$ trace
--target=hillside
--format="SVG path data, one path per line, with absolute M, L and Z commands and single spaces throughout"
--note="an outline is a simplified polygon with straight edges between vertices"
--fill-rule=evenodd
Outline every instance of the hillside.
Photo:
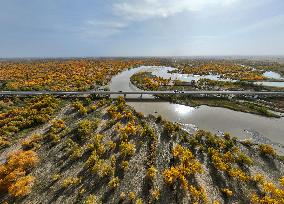
M 57 99 L 45 96 L 23 100 L 15 99 L 6 99 L 1 101 L 0 131 L 1 135 L 0 170 L 0 203 L 176 203 L 284 203 L 284 172 L 283 157 L 277 155 L 270 145 L 260 145 L 254 144 L 249 141 L 239 141 L 228 134 L 220 137 L 205 131 L 199 130 L 193 135 L 185 131 L 180 125 L 165 121 L 160 117 L 156 118 L 152 116 L 146 117 L 127 106 L 122 98 L 116 99 L 93 99 L 89 98 L 78 100 Z

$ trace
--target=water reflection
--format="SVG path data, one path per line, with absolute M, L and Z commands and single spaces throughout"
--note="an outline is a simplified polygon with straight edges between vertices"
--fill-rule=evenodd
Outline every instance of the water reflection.
M 266 71 L 263 75 L 268 78 L 273 79 L 277 79 L 284 80 L 283 76 L 282 78 L 281 75 L 275 72 L 271 71 Z
M 197 81 L 201 79 L 207 79 L 223 81 L 233 81 L 233 80 L 221 78 L 221 77 L 222 76 L 213 74 L 205 75 L 198 75 L 188 74 L 172 73 L 172 72 L 177 70 L 176 68 L 168 67 L 162 67 L 164 68 L 158 67 L 153 67 L 147 71 L 151 71 L 153 75 L 155 75 L 159 77 L 162 77 L 167 79 L 178 80 L 189 82 L 190 82 L 193 80 Z
M 176 110 L 177 114 L 182 115 L 186 115 L 194 111 L 196 109 L 193 107 L 183 105 L 175 104 L 174 103 L 175 107 L 175 112 Z
M 167 102 L 128 102 L 127 104 L 135 108 L 138 112 L 142 112 L 146 115 L 151 114 L 156 116 L 161 115 L 164 119 L 175 122 L 179 122 L 185 124 L 194 124 L 188 126 L 210 131 L 216 133 L 219 131 L 224 132 L 228 132 L 241 139 L 250 138 L 253 136 L 246 130 L 257 133 L 258 135 L 262 135 L 278 143 L 284 144 L 284 117 L 278 119 L 265 117 L 252 114 L 234 111 L 224 108 L 217 107 L 199 106 L 198 108 Z M 110 91 L 117 91 L 121 90 L 126 91 L 133 91 L 138 89 L 130 83 L 130 77 L 134 74 L 141 71 L 162 70 L 162 73 L 166 74 L 164 68 L 165 67 L 147 67 L 143 66 L 138 68 L 125 71 L 114 77 L 111 82 L 110 87 Z M 153 97 L 149 95 L 148 97 Z

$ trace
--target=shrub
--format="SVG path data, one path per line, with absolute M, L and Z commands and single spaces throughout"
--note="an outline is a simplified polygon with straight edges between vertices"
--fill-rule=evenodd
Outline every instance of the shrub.
M 163 116 L 159 115 L 156 120 L 157 123 L 159 123 L 163 121 L 162 117 Z
M 128 196 L 130 201 L 133 202 L 134 202 L 134 201 L 136 198 L 136 193 L 132 191 L 130 192 L 129 192 Z
M 65 129 L 66 127 L 66 125 L 64 121 L 65 120 L 59 119 L 55 120 L 54 120 L 52 124 L 52 128 L 54 128 L 58 131 L 59 130 Z
M 236 178 L 242 181 L 249 181 L 250 178 L 249 175 L 248 176 L 245 172 L 238 168 L 231 168 L 228 172 L 229 176 L 234 177 L 232 178 Z
M 22 148 L 25 150 L 33 149 L 34 148 L 38 148 L 40 146 L 39 143 L 42 139 L 42 135 L 37 134 L 33 134 L 30 138 L 27 139 L 22 142 Z
M 153 129 L 154 128 L 149 127 L 151 126 L 145 125 L 142 131 L 142 136 L 147 137 L 152 140 L 157 140 L 157 137 Z
M 79 134 L 82 138 L 86 136 L 86 135 L 90 135 L 91 134 L 93 130 L 93 126 L 92 121 L 85 119 L 87 120 L 84 120 L 80 121 L 78 125 L 78 129 L 77 129 Z
M 48 139 L 50 141 L 55 144 L 56 144 L 60 143 L 61 139 L 60 135 L 56 133 L 51 132 L 46 135 L 46 136 Z
M 102 141 L 105 136 L 106 135 L 100 134 L 96 134 L 95 136 L 91 138 L 90 142 L 92 142 L 88 145 L 89 147 L 89 149 L 93 149 L 96 150 L 97 154 L 101 156 L 103 154 L 104 154 L 107 149 L 106 148 L 103 142 Z
M 227 197 L 231 197 L 233 195 L 233 191 L 227 188 L 225 188 L 221 189 L 221 192 L 224 193 L 225 196 Z
M 283 189 L 279 188 L 274 184 L 270 182 L 263 182 L 261 185 L 261 187 L 262 193 L 259 195 L 255 193 L 254 192 L 251 196 L 251 202 L 255 204 L 262 203 L 283 203 L 283 199 L 284 191 Z
M 112 189 L 117 188 L 119 185 L 120 181 L 118 177 L 115 177 L 111 179 L 108 184 L 108 187 Z
M 66 148 L 68 152 L 71 159 L 77 159 L 81 157 L 82 156 L 84 152 L 82 148 L 75 142 L 71 139 L 68 139 L 66 143 L 67 148 L 66 146 Z
M 151 196 L 154 201 L 155 201 L 159 200 L 160 196 L 160 190 L 157 188 L 153 188 L 155 189 L 152 189 L 150 193 L 151 193 Z
M 282 176 L 279 181 L 282 186 L 284 187 L 284 176 Z
M 144 118 L 144 114 L 141 112 L 136 112 L 137 117 L 140 119 Z
M 131 110 L 124 110 L 123 113 L 123 118 L 127 119 L 128 121 L 136 119 L 135 118 L 135 116 L 133 115 Z
M 152 180 L 156 177 L 157 169 L 153 166 L 152 166 L 148 168 L 147 171 L 147 177 L 148 177 Z
M 128 135 L 124 133 L 121 133 L 119 136 L 120 142 L 127 142 L 128 140 Z
M 263 175 L 261 174 L 257 174 L 253 176 L 252 179 L 252 180 L 256 182 L 263 183 L 263 182 L 265 179 Z
M 92 152 L 85 164 L 86 167 L 88 168 L 92 168 L 98 160 L 99 158 L 98 154 L 97 153 L 95 149 L 93 152 L 92 150 Z
M 136 204 L 143 204 L 143 200 L 140 198 L 136 200 L 135 203 Z
M 123 157 L 132 156 L 135 152 L 136 151 L 135 146 L 134 144 L 127 142 L 122 142 L 120 145 L 120 153 Z
M 229 133 L 224 133 L 224 137 L 226 140 L 230 140 L 231 138 Z
M 98 174 L 101 178 L 103 177 L 112 175 L 114 172 L 114 170 L 111 164 L 107 161 L 102 159 L 98 159 L 95 164 L 92 168 L 92 172 Z
M 87 196 L 85 202 L 84 200 L 84 204 L 101 204 L 102 203 L 96 196 L 91 194 L 92 195 Z
M 8 156 L 7 163 L 9 169 L 13 168 L 14 169 L 22 169 L 27 170 L 34 167 L 38 163 L 38 159 L 39 160 L 37 155 L 36 152 L 32 151 L 33 150 L 25 151 L 21 151 L 21 150 L 13 153 Z
M 237 158 L 237 161 L 241 163 L 241 164 L 245 164 L 250 166 L 250 165 L 254 164 L 253 163 L 252 159 L 243 153 L 240 153 Z
M 175 124 L 171 122 L 166 121 L 164 125 L 165 132 L 169 134 L 171 134 L 180 130 L 180 129 L 179 125 Z
M 5 148 L 10 146 L 12 144 L 4 137 L 0 136 L 0 149 Z
M 199 141 L 195 138 L 191 138 L 189 141 L 189 143 L 191 147 L 195 147 L 199 145 Z
M 126 194 L 123 192 L 121 192 L 119 197 L 120 201 L 124 201 L 126 198 Z
M 27 195 L 31 192 L 31 189 L 34 183 L 35 178 L 32 176 L 23 176 L 16 180 L 15 183 L 11 184 L 8 188 L 8 192 L 10 196 L 19 197 L 23 197 Z
M 61 175 L 59 174 L 53 174 L 51 177 L 52 182 L 54 182 L 60 179 Z
M 87 114 L 87 110 L 80 101 L 77 101 L 73 103 L 72 106 L 78 111 L 80 111 L 78 112 L 82 115 L 86 115 Z
M 61 185 L 63 188 L 67 188 L 71 186 L 71 187 L 74 186 L 79 185 L 77 184 L 81 183 L 81 178 L 79 177 L 66 177 L 68 178 L 64 179 Z
M 167 184 L 171 185 L 177 181 L 179 181 L 179 182 L 186 191 L 189 188 L 187 178 L 192 175 L 196 173 L 201 173 L 202 171 L 201 163 L 196 160 L 195 159 L 192 153 L 189 149 L 185 148 L 180 145 L 177 145 L 173 148 L 172 153 L 175 158 L 178 158 L 179 162 L 180 163 L 175 166 L 171 166 L 169 169 L 165 169 L 163 173 L 164 179 L 164 180 Z
M 222 171 L 226 171 L 228 170 L 230 166 L 224 159 L 221 154 L 222 153 L 220 153 L 216 150 L 212 148 L 209 148 L 208 150 L 211 155 L 211 159 L 213 163 L 216 168 Z
M 109 141 L 107 144 L 110 151 L 111 151 L 115 150 L 116 146 L 116 143 L 112 141 Z
M 253 144 L 251 140 L 245 139 L 247 140 L 242 141 L 241 143 L 246 146 L 249 147 L 251 147 Z
M 110 162 L 112 167 L 115 167 L 117 158 L 115 157 L 117 156 L 113 155 L 110 157 Z
M 60 142 L 62 135 L 66 134 L 70 129 L 66 127 L 64 120 L 60 119 L 58 119 L 53 121 L 49 131 L 46 137 L 49 141 L 51 141 L 56 144 Z
M 126 103 L 125 99 L 121 96 L 120 95 L 117 99 L 116 103 L 119 105 L 120 104 L 121 104 L 125 105 Z
M 32 186 L 33 186 L 34 178 L 33 176 L 27 175 L 27 171 L 34 167 L 38 162 L 38 158 L 37 154 L 33 151 L 32 150 L 26 151 L 21 151 L 21 150 L 13 153 L 8 156 L 7 159 L 6 163 L 0 165 L 0 193 L 4 193 L 8 192 L 11 196 L 18 197 L 22 197 L 30 193 Z
M 105 129 L 106 129 L 110 128 L 117 123 L 117 121 L 112 119 L 109 119 L 105 124 Z
M 86 189 L 82 187 L 80 187 L 78 191 L 79 195 L 79 196 L 83 196 L 83 195 L 86 191 Z
M 118 131 L 122 134 L 131 135 L 133 135 L 138 132 L 136 131 L 138 130 L 134 123 L 135 122 L 130 122 L 124 127 L 118 126 Z
M 261 144 L 259 145 L 259 149 L 261 153 L 261 154 L 266 155 L 270 155 L 274 157 L 275 155 L 276 157 L 276 153 L 275 151 L 272 147 L 272 146 L 265 144 Z
M 99 108 L 95 105 L 91 105 L 90 108 L 92 111 L 95 111 Z
M 84 152 L 82 148 L 78 145 L 74 146 L 73 146 L 71 150 L 70 158 L 73 160 L 80 158 L 83 154 Z
M 120 167 L 121 165 L 121 167 L 124 171 L 128 169 L 129 167 L 129 162 L 127 161 L 122 161 Z
M 189 188 L 189 192 L 192 197 L 194 202 L 197 203 L 209 203 L 206 193 L 203 187 L 196 187 L 192 185 L 190 185 Z

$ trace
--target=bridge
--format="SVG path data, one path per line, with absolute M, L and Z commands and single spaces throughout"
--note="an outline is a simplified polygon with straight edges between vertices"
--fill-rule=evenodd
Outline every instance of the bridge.
M 240 95 L 263 96 L 284 97 L 284 92 L 261 91 L 105 91 L 89 90 L 87 91 L 0 91 L 0 97 L 9 96 L 15 96 L 24 97 L 28 96 L 49 95 L 61 96 L 65 97 L 72 96 L 84 97 L 89 95 L 102 96 L 118 95 L 122 95 L 126 98 L 126 95 L 140 95 L 141 98 L 143 94 L 144 95 Z

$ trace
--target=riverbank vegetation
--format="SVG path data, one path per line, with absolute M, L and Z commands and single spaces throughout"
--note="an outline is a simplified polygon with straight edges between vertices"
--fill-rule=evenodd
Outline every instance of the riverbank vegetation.
M 160 117 L 150 116 L 146 117 L 127 106 L 123 98 L 115 99 L 58 99 L 44 96 L 24 100 L 26 101 L 22 102 L 15 98 L 4 100 L 3 111 L 10 120 L 4 124 L 17 124 L 18 130 L 5 136 L 12 139 L 9 145 L 2 147 L 0 157 L 0 203 L 9 203 L 195 203 L 264 203 L 268 200 L 274 203 L 282 203 L 284 188 L 283 184 L 284 168 L 283 160 L 270 145 L 264 144 L 259 145 L 248 141 L 239 141 L 226 133 L 222 136 L 218 136 L 206 131 L 200 130 L 193 134 L 188 133 L 178 124 L 169 122 Z M 33 123 L 29 126 L 21 125 L 23 121 L 12 115 L 17 109 L 16 105 L 21 105 L 22 109 L 33 113 L 36 108 L 36 114 L 47 114 L 44 121 Z M 52 111 L 45 113 L 49 103 L 52 104 Z M 81 109 L 86 110 L 82 115 Z
M 232 81 L 221 81 L 206 79 L 201 79 L 194 83 L 194 85 L 195 87 L 201 90 L 217 90 L 224 91 L 222 90 L 231 91 L 283 91 L 284 89 L 284 88 L 280 87 L 265 86 L 254 84 L 250 82 L 240 81 L 230 82 Z
M 222 78 L 226 79 L 230 79 L 246 81 L 272 80 L 262 75 L 265 71 L 273 71 L 278 73 L 284 77 L 284 65 L 283 60 L 279 62 L 274 60 L 256 59 L 244 58 L 246 57 L 240 58 L 229 58 L 223 57 L 225 58 L 194 58 L 196 59 L 179 58 L 175 59 L 175 61 L 169 64 L 169 65 L 178 69 L 175 72 L 186 74 L 209 75 L 213 74 L 218 75 Z
M 221 90 L 226 91 L 230 90 L 231 91 L 283 91 L 283 88 L 270 87 L 266 87 L 252 84 L 247 82 L 242 82 L 216 81 L 208 79 L 200 79 L 199 81 L 192 83 L 184 82 L 177 80 L 172 80 L 170 79 L 166 80 L 160 77 L 157 77 L 149 72 L 140 72 L 131 76 L 130 80 L 134 85 L 143 90 L 170 90 L 183 91 L 214 90 L 219 91 Z M 195 106 L 205 105 L 217 107 L 222 107 L 227 108 L 233 110 L 262 115 L 269 117 L 280 117 L 272 111 L 284 112 L 284 110 L 280 102 L 284 100 L 283 98 L 279 98 L 273 102 L 268 98 L 261 99 L 259 100 L 252 97 L 237 96 L 231 97 L 233 96 L 192 96 L 180 95 L 179 94 L 166 96 L 162 95 L 157 95 L 160 97 L 173 102 L 186 105 Z M 161 84 L 158 86 L 151 85 L 157 83 L 155 84 Z M 152 81 L 156 83 L 146 83 L 149 82 L 148 81 Z M 160 83 L 162 81 L 166 81 L 166 83 Z
M 283 78 L 284 76 L 284 65 L 282 61 L 282 63 L 271 60 L 258 60 L 244 59 L 242 60 L 234 60 L 235 64 L 236 63 L 242 64 L 246 66 L 252 67 L 259 70 L 272 71 L 279 73 Z
M 176 72 L 184 74 L 206 75 L 214 74 L 215 75 L 220 75 L 221 78 L 226 78 L 235 80 L 256 81 L 260 80 L 264 80 L 267 78 L 263 76 L 264 71 L 257 69 L 257 70 L 247 66 L 243 66 L 229 61 L 220 61 L 216 60 L 212 62 L 213 61 L 199 60 L 194 60 L 189 63 L 180 63 L 174 64 L 174 66 L 178 71 Z

